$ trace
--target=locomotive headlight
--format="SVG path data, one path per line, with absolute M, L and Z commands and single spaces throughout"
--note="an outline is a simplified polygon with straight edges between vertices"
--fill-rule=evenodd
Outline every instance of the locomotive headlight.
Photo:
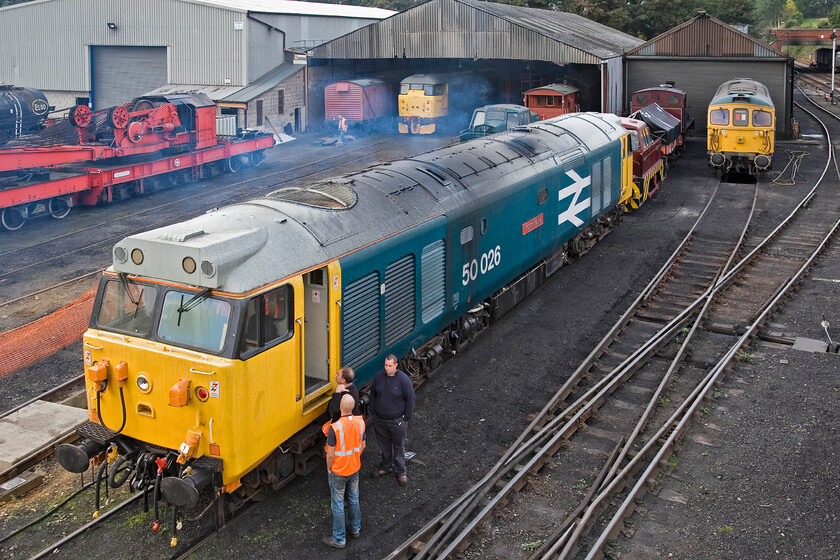
M 125 263 L 128 257 L 127 252 L 125 248 L 121 246 L 115 246 L 113 253 L 114 260 L 120 263 Z
M 131 256 L 132 262 L 136 265 L 140 265 L 143 263 L 144 257 L 142 250 L 136 248 L 131 251 Z
M 151 389 L 151 383 L 146 374 L 142 373 L 138 375 L 136 383 L 139 390 L 143 393 L 148 393 Z
M 193 258 L 188 256 L 182 260 L 182 268 L 186 273 L 191 274 L 195 272 L 196 268 L 196 263 Z

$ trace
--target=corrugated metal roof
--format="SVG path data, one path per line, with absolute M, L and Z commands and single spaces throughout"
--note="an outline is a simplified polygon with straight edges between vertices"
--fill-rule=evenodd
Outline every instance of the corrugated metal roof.
M 161 95 L 177 93 L 204 93 L 215 102 L 221 101 L 235 103 L 245 103 L 261 95 L 297 72 L 303 69 L 303 65 L 284 63 L 246 87 L 168 84 L 146 93 L 146 95 Z
M 246 12 L 253 12 L 323 16 L 375 19 L 384 19 L 398 12 L 384 9 L 342 4 L 335 4 L 286 0 L 188 0 L 195 3 L 211 5 Z
M 524 7 L 477 0 L 456 0 L 477 9 L 491 14 L 546 36 L 556 41 L 605 59 L 621 55 L 626 51 L 639 45 L 642 41 L 638 38 L 614 29 L 579 15 L 565 12 Z
M 167 84 L 146 93 L 143 95 L 165 95 L 179 93 L 204 93 L 214 102 L 219 101 L 243 88 L 240 86 L 217 86 L 195 85 L 171 84 Z
M 284 63 L 247 86 L 221 100 L 227 102 L 247 102 L 261 95 L 299 71 L 303 70 L 304 66 L 288 63 Z
M 558 63 L 598 64 L 604 60 L 618 57 L 643 42 L 637 38 L 574 14 L 472 0 L 430 0 L 383 20 L 357 30 L 315 48 L 313 57 L 325 59 L 366 59 L 399 57 L 410 58 L 471 58 L 521 60 L 543 60 Z
M 787 55 L 756 39 L 701 11 L 696 17 L 628 51 L 627 56 L 690 57 L 737 57 L 760 58 L 789 58 Z

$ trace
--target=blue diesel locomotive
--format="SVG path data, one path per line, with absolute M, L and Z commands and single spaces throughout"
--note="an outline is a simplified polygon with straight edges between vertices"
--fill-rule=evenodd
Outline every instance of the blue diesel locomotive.
M 60 446 L 57 456 L 62 465 L 76 473 L 86 469 L 90 458 L 115 443 L 121 455 L 118 482 L 131 477 L 133 488 L 160 491 L 168 502 L 184 509 L 196 506 L 202 488 L 212 486 L 222 523 L 226 509 L 321 465 L 318 422 L 335 388 L 334 371 L 348 364 L 356 369 L 359 386 L 370 380 L 389 352 L 402 357 L 402 367 L 414 377 L 423 375 L 535 289 L 563 265 L 579 257 L 620 220 L 632 191 L 632 152 L 620 118 L 612 114 L 574 113 L 370 168 L 365 171 L 313 184 L 281 189 L 259 199 L 218 209 L 185 222 L 126 237 L 113 248 L 113 264 L 103 275 L 84 345 L 91 422 L 80 428 L 81 444 Z

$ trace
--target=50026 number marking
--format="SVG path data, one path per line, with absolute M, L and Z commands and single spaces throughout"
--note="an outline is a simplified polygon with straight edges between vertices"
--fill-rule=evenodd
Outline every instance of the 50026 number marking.
M 472 281 L 476 280 L 479 274 L 485 274 L 500 264 L 501 258 L 501 250 L 499 245 L 483 254 L 482 253 L 480 260 L 474 259 L 463 265 L 462 274 L 462 283 L 465 287 Z

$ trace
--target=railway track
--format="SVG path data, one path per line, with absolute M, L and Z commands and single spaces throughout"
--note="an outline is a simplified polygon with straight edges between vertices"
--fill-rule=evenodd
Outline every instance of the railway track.
M 693 290 L 703 292 L 709 291 L 702 304 L 697 303 L 692 312 L 696 315 L 706 302 L 712 300 L 711 286 L 721 286 L 713 295 L 723 300 L 727 295 L 724 284 L 729 278 L 727 286 L 741 281 L 735 273 L 725 274 L 718 274 L 718 280 L 704 281 L 697 280 L 715 274 L 720 269 L 726 269 L 725 265 L 710 267 L 708 261 L 714 259 L 717 263 L 726 262 L 725 256 L 731 251 L 733 240 L 709 239 L 702 230 L 697 230 L 686 244 L 686 249 L 677 262 L 677 267 L 657 276 L 661 279 L 656 286 L 645 291 L 648 304 L 641 308 L 641 314 L 633 318 L 638 323 L 661 324 L 676 311 L 680 309 L 680 299 L 685 300 L 685 296 L 669 289 L 679 283 L 694 286 Z M 581 502 L 601 504 L 610 499 L 600 498 L 603 489 L 610 487 L 624 469 L 615 467 L 650 452 L 644 452 L 644 447 L 633 446 L 625 442 L 622 446 L 610 439 L 607 429 L 595 423 L 613 417 L 613 422 L 620 421 L 619 415 L 627 408 L 627 403 L 637 399 L 641 389 L 631 389 L 617 388 L 613 395 L 624 397 L 624 404 L 615 404 L 613 409 L 602 408 L 587 418 L 583 415 L 579 416 L 575 422 L 578 426 L 573 439 L 559 438 L 560 444 L 557 449 L 561 454 L 566 452 L 565 446 L 569 445 L 575 448 L 582 447 L 577 438 L 582 435 L 591 436 L 593 442 L 598 443 L 600 447 L 588 447 L 587 452 L 592 455 L 608 456 L 612 458 L 603 462 L 606 466 L 586 480 L 583 475 L 569 479 L 572 483 L 571 489 L 585 493 L 589 498 Z M 727 313 L 714 315 L 714 308 L 710 307 L 703 324 L 713 326 L 717 325 L 715 329 L 690 337 L 683 329 L 691 330 L 690 323 L 686 322 L 676 330 L 675 338 L 680 339 L 686 338 L 689 342 L 668 342 L 654 352 L 652 359 L 661 366 L 666 357 L 675 357 L 682 347 L 688 349 L 693 339 L 703 335 L 714 338 L 723 337 L 730 341 L 733 337 L 732 333 L 744 332 L 745 326 L 735 319 L 723 321 L 733 316 Z M 632 354 L 632 339 L 649 340 L 640 334 L 643 330 L 633 331 L 624 324 L 616 330 L 622 335 L 611 343 L 594 359 L 593 368 L 603 370 L 608 360 L 616 361 Z M 803 232 L 785 239 L 785 243 L 771 248 L 762 247 L 758 249 L 759 254 L 764 251 L 786 258 L 806 255 L 803 245 L 813 236 L 813 232 Z M 542 462 L 536 461 L 529 470 L 514 466 L 510 472 L 525 472 L 514 485 L 532 489 L 539 488 L 545 492 L 540 480 L 542 476 L 532 474 L 538 465 L 543 467 L 543 474 L 547 471 L 551 471 L 551 478 L 557 477 L 555 458 L 549 458 Z M 574 536 L 578 526 L 585 527 L 584 518 L 587 510 L 581 507 L 577 517 L 571 518 L 564 531 L 550 545 L 548 540 L 538 544 L 534 541 L 533 551 L 537 552 L 541 546 L 555 547 L 555 551 L 545 557 L 555 557 L 558 553 L 562 553 L 570 537 Z M 675 425 L 673 431 L 668 427 L 669 433 L 676 433 L 680 423 L 693 416 L 702 416 L 702 400 L 691 401 L 687 398 L 685 402 L 699 402 L 699 408 L 694 408 L 693 414 L 686 412 L 692 405 L 676 405 L 677 398 L 674 393 L 666 393 L 668 406 L 655 399 L 648 399 L 648 403 L 656 403 L 656 410 L 670 409 L 682 409 L 681 416 L 672 421 L 666 420 L 665 424 Z M 636 477 L 643 485 L 642 491 L 656 488 L 663 472 L 667 472 L 673 453 L 666 451 L 658 462 L 654 460 L 654 469 L 661 469 L 657 475 L 655 470 L 644 477 Z M 604 533 L 597 532 L 587 533 L 581 530 L 578 540 L 586 544 Z M 758 246 L 758 240 L 748 239 L 741 252 L 750 252 Z M 708 368 L 708 360 L 703 359 L 697 360 L 697 355 L 707 355 L 704 351 L 689 357 L 688 363 L 699 362 Z M 477 552 L 474 547 L 466 550 L 467 557 L 480 557 L 488 549 L 482 549 Z M 510 493 L 500 498 L 500 503 L 507 499 L 509 504 L 519 501 L 520 497 Z M 539 507 L 524 508 L 532 518 L 538 517 L 534 514 L 540 511 Z M 669 440 L 668 434 L 663 432 L 660 437 L 649 437 L 649 441 Z M 526 433 L 529 437 L 540 429 L 535 423 Z M 555 418 L 568 411 L 558 406 L 555 413 Z M 646 374 L 640 369 L 633 376 L 641 379 Z M 438 520 L 438 525 L 443 523 L 450 517 L 445 515 Z M 576 471 L 583 473 L 592 473 L 592 468 Z M 684 301 L 682 309 L 696 301 Z M 815 200 L 815 193 L 810 193 L 807 200 Z M 599 528 L 596 521 L 596 529 L 600 530 L 607 522 L 602 521 Z M 751 270 L 745 267 L 741 269 L 748 276 Z M 634 508 L 637 502 L 631 499 L 630 509 Z M 627 449 L 625 457 L 621 459 L 622 449 Z M 626 488 L 632 483 L 618 482 Z M 604 446 L 604 439 L 614 444 Z M 577 394 L 583 392 L 583 387 L 578 387 Z M 693 352 L 698 348 L 706 349 L 695 344 Z M 617 527 L 626 530 L 619 521 Z M 825 205 L 811 204 L 812 208 Z M 590 513 L 588 519 L 593 519 L 594 515 Z M 479 503 L 486 508 L 486 502 Z M 618 494 L 619 498 L 623 498 L 624 494 Z M 590 377 L 597 374 L 589 372 Z M 713 383 L 705 386 L 715 387 Z M 676 348 L 676 344 L 681 344 L 680 348 Z M 683 383 L 681 373 L 679 381 Z M 191 547 L 185 555 L 194 549 Z M 430 557 L 439 557 L 435 553 Z M 678 435 L 673 444 L 678 442 Z M 739 266 L 746 261 L 742 259 Z M 467 534 L 468 538 L 475 533 Z M 584 479 L 587 484 L 581 484 Z M 489 512 L 484 518 L 489 518 Z M 669 312 L 668 307 L 674 308 Z M 411 557 L 411 552 L 406 557 Z M 504 481 L 504 477 L 498 480 Z
M 340 173 L 376 161 L 379 154 L 395 151 L 393 138 L 385 138 L 334 153 L 315 161 L 311 161 L 234 183 L 203 188 L 185 197 L 178 192 L 167 196 L 163 203 L 132 212 L 102 213 L 95 223 L 77 230 L 32 243 L 4 244 L 8 249 L 0 254 L 0 285 L 4 286 L 4 300 L 0 302 L 0 309 L 62 287 L 67 284 L 96 275 L 110 262 L 110 248 L 116 241 L 134 233 L 188 218 L 216 207 L 260 196 L 296 181 Z M 406 143 L 403 155 L 411 155 L 417 149 Z M 46 274 L 45 270 L 60 271 L 60 273 Z M 186 203 L 189 210 L 182 211 Z
M 659 490 L 659 481 L 679 462 L 677 445 L 696 416 L 703 416 L 720 380 L 735 361 L 750 359 L 745 349 L 773 309 L 797 284 L 834 233 L 839 215 L 835 202 L 839 189 L 836 181 L 824 179 L 834 153 L 830 152 L 821 181 L 771 234 L 761 239 L 747 239 L 745 227 L 740 239 L 708 239 L 699 222 L 675 256 L 560 390 L 490 472 L 461 497 L 391 553 L 388 558 L 445 558 L 460 553 L 469 558 L 508 557 L 523 551 L 511 550 L 510 543 L 522 542 L 522 532 L 538 536 L 521 547 L 533 558 L 603 558 L 620 534 L 633 535 L 631 516 L 645 492 Z M 496 524 L 493 514 L 501 508 L 503 520 Z M 734 266 L 732 256 L 746 254 Z

